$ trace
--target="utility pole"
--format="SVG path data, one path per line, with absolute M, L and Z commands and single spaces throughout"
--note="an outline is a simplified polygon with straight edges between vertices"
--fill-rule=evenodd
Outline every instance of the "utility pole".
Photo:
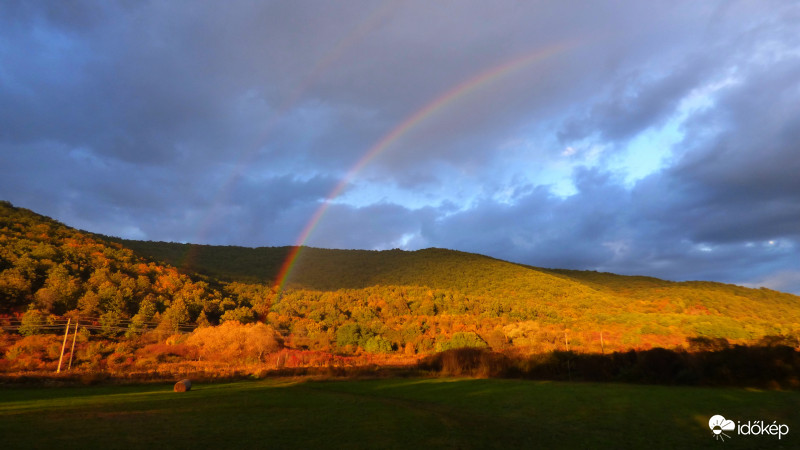
M 604 353 L 604 346 L 603 335 L 603 331 L 601 331 L 600 334 L 601 352 L 603 355 Z
M 61 351 L 61 353 L 57 370 L 57 373 L 60 373 L 61 368 L 65 349 L 66 344 L 69 330 L 70 323 L 71 319 L 69 317 L 68 320 L 67 324 L 65 328 L 65 333 Z
M 571 382 L 571 372 L 570 361 L 570 357 L 571 356 L 567 355 L 567 360 L 568 378 Z M 565 339 L 565 344 L 567 353 L 569 353 L 569 343 L 567 335 L 567 331 L 565 329 L 564 333 Z
M 71 350 L 69 362 L 67 371 L 70 371 L 74 353 L 77 335 L 79 323 L 79 321 L 76 321 L 74 335 Z

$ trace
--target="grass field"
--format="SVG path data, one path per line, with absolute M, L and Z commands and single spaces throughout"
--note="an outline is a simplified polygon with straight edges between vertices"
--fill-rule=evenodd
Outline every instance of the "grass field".
M 352 381 L 300 381 L 285 378 L 230 383 L 196 384 L 189 393 L 172 393 L 172 385 L 109 386 L 57 388 L 0 388 L 0 448 L 104 448 L 299 448 L 463 448 L 614 448 L 680 449 L 800 448 L 800 393 L 737 389 L 470 379 L 399 379 Z M 723 443 L 714 439 L 708 425 L 709 418 L 717 413 L 735 421 L 761 420 L 790 426 L 790 433 L 780 440 L 775 436 L 738 436 L 734 430 Z

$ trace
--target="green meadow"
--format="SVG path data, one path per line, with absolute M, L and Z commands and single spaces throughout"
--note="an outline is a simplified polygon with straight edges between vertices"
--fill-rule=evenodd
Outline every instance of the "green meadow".
M 582 448 L 715 449 L 800 448 L 800 391 L 767 391 L 748 389 L 680 387 L 641 385 L 544 382 L 534 380 L 442 379 L 389 379 L 354 381 L 321 381 L 278 379 L 195 385 L 189 393 L 174 393 L 170 384 L 47 388 L 0 388 L 0 449 L 31 448 L 149 448 L 415 448 Z M 724 442 L 715 440 L 708 426 L 708 419 L 717 413 L 735 421 L 755 420 L 788 425 L 791 431 L 780 440 L 775 436 L 741 436 L 732 431 Z

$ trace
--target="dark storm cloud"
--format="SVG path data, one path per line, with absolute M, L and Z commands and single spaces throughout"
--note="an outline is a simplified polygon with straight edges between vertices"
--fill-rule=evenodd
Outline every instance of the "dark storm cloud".
M 542 266 L 598 269 L 682 279 L 707 278 L 800 291 L 800 265 L 796 257 L 800 240 L 800 148 L 800 40 L 796 32 L 800 8 L 788 2 L 457 2 L 205 2 L 61 2 L 9 1 L 0 3 L 0 197 L 90 231 L 136 238 L 257 246 L 291 244 L 349 170 L 381 142 L 388 145 L 350 181 L 345 201 L 330 206 L 307 243 L 345 248 L 450 247 Z M 631 183 L 614 164 L 636 138 L 681 117 L 678 140 L 659 169 Z M 575 186 L 574 196 L 556 195 L 551 185 L 556 177 Z M 513 67 L 513 61 L 550 49 L 561 49 L 546 58 Z M 472 87 L 442 102 L 445 94 L 465 84 Z
M 800 54 L 780 54 L 792 48 L 791 40 L 764 55 L 755 54 L 763 40 L 748 45 L 754 59 L 767 59 L 752 65 L 738 68 L 729 87 L 722 89 L 712 105 L 693 114 L 685 126 L 686 136 L 676 149 L 674 164 L 638 182 L 630 192 L 611 176 L 579 169 L 574 175 L 578 194 L 563 200 L 537 191 L 509 205 L 487 199 L 426 229 L 427 237 L 432 241 L 538 265 L 557 267 L 592 268 L 625 273 L 654 275 L 676 279 L 711 279 L 757 285 L 764 283 L 776 288 L 800 293 L 800 260 L 796 259 L 800 244 L 800 165 L 798 141 L 800 126 Z M 570 123 L 572 135 L 562 134 L 561 138 L 580 139 L 593 132 L 616 142 L 661 121 L 676 108 L 678 101 L 697 87 L 702 77 L 693 67 L 644 86 L 631 81 L 627 95 L 612 86 L 610 95 L 589 108 L 589 116 Z M 620 85 L 632 79 L 620 79 Z
M 800 56 L 794 54 L 777 64 L 761 65 L 739 73 L 736 82 L 722 92 L 713 106 L 694 115 L 678 153 L 682 155 L 671 166 L 638 182 L 629 193 L 610 177 L 580 169 L 574 176 L 579 193 L 564 200 L 535 193 L 510 206 L 488 202 L 450 217 L 429 230 L 431 240 L 483 252 L 496 248 L 495 254 L 532 264 L 559 267 L 592 268 L 627 273 L 641 273 L 679 279 L 712 279 L 757 285 L 763 281 L 774 287 L 795 292 L 800 292 L 800 261 L 796 258 L 800 247 L 800 167 L 798 131 L 800 124 Z
M 603 139 L 614 141 L 627 139 L 647 128 L 665 121 L 676 109 L 681 99 L 685 96 L 704 79 L 708 78 L 709 61 L 695 61 L 674 69 L 674 71 L 654 80 L 651 72 L 640 68 L 615 80 L 609 88 L 609 93 L 586 113 L 586 117 L 573 119 L 567 123 L 559 134 L 560 139 L 566 143 L 596 134 Z
M 786 61 L 757 69 L 742 75 L 741 81 L 728 89 L 709 110 L 703 112 L 692 124 L 683 144 L 691 149 L 659 178 L 651 183 L 657 187 L 669 185 L 682 190 L 682 196 L 673 196 L 670 214 L 679 217 L 693 239 L 709 242 L 729 242 L 785 238 L 797 240 L 800 236 L 800 176 L 800 160 L 797 156 L 800 149 L 800 74 L 800 55 Z M 709 136 L 709 129 L 717 131 Z
M 579 194 L 565 199 L 554 197 L 544 188 L 536 188 L 510 205 L 487 199 L 481 201 L 473 208 L 450 215 L 426 226 L 423 236 L 431 242 L 443 243 L 448 247 L 498 255 L 517 261 L 549 267 L 573 267 L 596 266 L 612 259 L 615 253 L 614 246 L 627 235 L 626 192 L 622 187 L 611 182 L 608 177 L 595 171 L 579 170 L 576 177 Z

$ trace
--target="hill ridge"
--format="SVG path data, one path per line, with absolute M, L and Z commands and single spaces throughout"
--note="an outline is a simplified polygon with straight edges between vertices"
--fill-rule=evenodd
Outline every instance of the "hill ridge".
M 286 290 L 278 295 L 271 283 L 292 247 L 239 247 L 124 240 L 80 231 L 4 201 L 0 205 L 0 314 L 33 310 L 46 314 L 69 314 L 74 311 L 113 323 L 131 324 L 133 336 L 139 332 L 135 324 L 163 323 L 176 329 L 183 323 L 217 323 L 228 320 L 268 322 L 292 345 L 305 348 L 423 353 L 456 345 L 468 345 L 538 349 L 602 349 L 600 335 L 608 348 L 682 345 L 693 337 L 749 342 L 773 335 L 800 336 L 800 297 L 774 291 L 708 282 L 674 282 L 653 278 L 527 266 L 479 254 L 436 248 L 417 250 L 347 250 L 302 248 Z

